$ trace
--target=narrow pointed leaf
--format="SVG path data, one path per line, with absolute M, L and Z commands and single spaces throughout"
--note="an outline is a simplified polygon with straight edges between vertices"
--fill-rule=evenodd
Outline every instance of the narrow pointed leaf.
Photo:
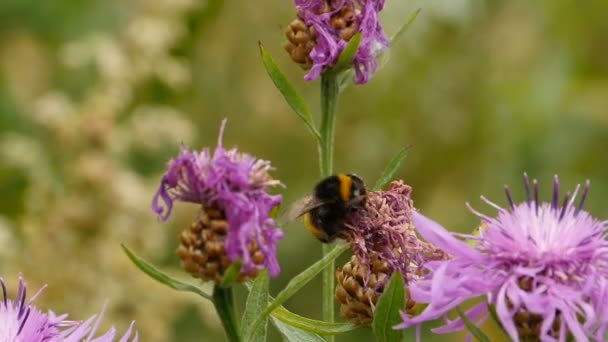
M 387 287 L 379 299 L 375 310 L 373 324 L 373 330 L 377 340 L 380 342 L 402 342 L 403 330 L 394 330 L 393 327 L 401 322 L 400 311 L 404 309 L 405 305 L 405 297 L 404 280 L 400 272 L 394 272 Z
M 346 244 L 339 244 L 322 258 L 302 272 L 290 280 L 286 287 L 280 292 L 272 303 L 268 305 L 254 323 L 252 329 L 255 330 L 260 323 L 275 309 L 296 293 L 309 282 L 329 264 L 350 247 Z
M 261 43 L 259 43 L 259 47 L 263 63 L 268 74 L 277 88 L 281 93 L 289 105 L 304 122 L 315 137 L 319 140 L 320 138 L 320 134 L 314 124 L 311 113 L 306 103 L 298 93 L 286 77 L 281 71 L 271 56 Z
M 241 325 L 243 330 L 240 336 L 248 336 L 252 335 L 252 341 L 260 342 L 264 342 L 266 338 L 267 324 L 267 319 L 263 321 L 261 325 L 254 331 L 252 331 L 254 321 L 261 313 L 268 304 L 268 287 L 269 280 L 267 271 L 265 270 L 258 275 L 258 276 L 251 287 L 247 298 L 245 310 L 243 314 Z
M 353 330 L 358 327 L 351 323 L 333 323 L 311 319 L 295 314 L 281 306 L 272 311 L 271 316 L 289 325 L 315 334 L 324 335 L 335 335 Z
M 323 338 L 316 334 L 297 328 L 285 323 L 278 319 L 272 317 L 272 322 L 279 331 L 283 337 L 285 341 L 292 342 L 326 342 Z
M 219 286 L 226 288 L 232 286 L 232 285 L 237 279 L 241 272 L 242 265 L 242 261 L 238 260 L 231 265 L 229 267 L 224 274 L 224 276 L 222 282 Z
M 124 251 L 132 262 L 142 271 L 152 278 L 165 285 L 176 290 L 186 292 L 192 292 L 208 300 L 212 300 L 212 296 L 202 291 L 199 287 L 179 281 L 160 271 L 153 266 L 137 256 L 129 249 L 125 245 L 121 245 Z
M 335 67 L 330 71 L 337 73 L 352 67 L 355 56 L 360 45 L 362 36 L 361 31 L 354 36 L 350 39 L 348 43 L 338 58 Z
M 403 161 L 407 156 L 410 147 L 405 147 L 398 152 L 391 160 L 387 165 L 379 178 L 374 185 L 373 190 L 380 190 L 390 183 L 396 173 L 401 165 Z
M 390 41 L 391 45 L 402 36 L 413 23 L 421 11 L 421 8 L 418 8 L 408 19 L 406 22 L 404 22 L 397 32 L 390 37 Z
M 480 342 L 489 342 L 490 340 L 487 335 L 484 334 L 466 315 L 460 308 L 461 307 L 456 307 L 456 311 L 467 327 L 470 333 Z
M 325 335 L 334 335 L 349 331 L 357 328 L 357 326 L 351 323 L 333 323 L 311 319 L 296 314 L 288 310 L 284 306 L 279 306 L 271 312 L 271 317 L 291 326 L 314 334 Z M 250 292 L 253 285 L 250 283 L 245 283 L 245 285 Z M 274 300 L 273 296 L 268 296 L 268 304 L 271 304 Z

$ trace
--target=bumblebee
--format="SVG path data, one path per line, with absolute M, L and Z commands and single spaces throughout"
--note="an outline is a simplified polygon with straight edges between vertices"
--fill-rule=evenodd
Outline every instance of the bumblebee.
M 367 192 L 363 180 L 357 176 L 350 174 L 338 174 L 326 178 L 322 180 L 316 185 L 312 194 L 301 199 L 294 204 L 285 216 L 285 220 L 289 221 L 303 215 L 306 228 L 316 237 L 321 241 L 325 243 L 331 242 L 340 236 L 344 226 L 344 221 L 348 214 L 358 209 L 364 204 L 365 196 Z

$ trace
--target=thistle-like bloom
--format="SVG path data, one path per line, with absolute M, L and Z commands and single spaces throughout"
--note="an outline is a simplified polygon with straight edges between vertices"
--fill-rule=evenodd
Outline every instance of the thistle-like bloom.
M 340 311 L 343 317 L 359 325 L 367 325 L 372 322 L 375 306 L 388 280 L 396 272 L 400 272 L 407 283 L 420 279 L 425 273 L 424 264 L 429 261 L 446 259 L 447 255 L 433 245 L 418 238 L 412 224 L 413 203 L 410 197 L 412 188 L 400 181 L 393 181 L 388 190 L 371 192 L 366 195 L 364 206 L 346 217 L 344 237 L 350 244 L 354 255 L 349 262 L 336 272 L 337 280 L 336 297 L 341 304 Z M 408 300 L 408 310 L 413 309 L 415 303 Z
M 213 153 L 207 148 L 199 152 L 183 148 L 180 155 L 168 164 L 168 168 L 161 181 L 160 187 L 153 199 L 152 209 L 163 220 L 167 220 L 171 213 L 175 200 L 200 204 L 205 212 L 204 223 L 194 223 L 188 238 L 182 240 L 191 248 L 197 249 L 202 247 L 210 253 L 198 250 L 191 252 L 199 254 L 188 256 L 189 260 L 198 258 L 204 264 L 217 254 L 226 254 L 232 262 L 242 260 L 242 273 L 249 274 L 266 267 L 271 276 L 276 276 L 280 270 L 276 255 L 277 243 L 284 235 L 270 216 L 271 210 L 282 202 L 281 195 L 271 195 L 266 191 L 269 186 L 280 185 L 280 182 L 271 178 L 268 172 L 272 169 L 270 163 L 233 149 L 227 150 L 222 147 L 222 140 L 226 119 L 221 126 L 217 147 Z M 216 232 L 222 236 L 212 244 L 204 244 Z M 212 268 L 225 270 L 228 265 L 213 261 Z M 264 260 L 254 260 L 252 253 L 259 250 Z M 209 228 L 205 234 L 199 234 L 203 228 Z M 227 223 L 221 227 L 220 219 Z M 213 221 L 211 227 L 208 217 Z
M 365 207 L 348 216 L 345 222 L 346 229 L 345 238 L 351 245 L 353 252 L 364 264 L 372 265 L 372 258 L 386 262 L 389 275 L 396 270 L 402 274 L 406 282 L 419 277 L 424 271 L 424 263 L 430 260 L 438 260 L 445 259 L 446 255 L 435 246 L 418 238 L 412 224 L 412 217 L 415 211 L 411 197 L 412 188 L 401 181 L 392 181 L 387 191 L 376 191 L 368 193 L 365 200 Z
M 414 300 L 429 304 L 425 311 L 415 318 L 402 313 L 404 323 L 396 328 L 403 328 L 441 317 L 468 299 L 486 295 L 488 300 L 472 307 L 466 314 L 473 321 L 481 322 L 487 318 L 489 304 L 495 307 L 497 316 L 505 330 L 514 341 L 565 341 L 572 336 L 576 341 L 603 340 L 608 322 L 608 242 L 606 238 L 607 221 L 597 220 L 582 208 L 589 189 L 589 181 L 585 186 L 580 202 L 575 204 L 578 186 L 572 195 L 567 194 L 560 207 L 557 175 L 554 181 L 553 197 L 551 203 L 539 202 L 537 181 L 533 181 L 533 193 L 526 175 L 524 176 L 528 200 L 519 204 L 513 204 L 508 187 L 505 188 L 509 206 L 506 210 L 481 196 L 483 201 L 499 211 L 497 217 L 490 217 L 469 208 L 483 220 L 479 235 L 461 235 L 474 244 L 468 244 L 455 237 L 438 224 L 419 214 L 414 214 L 413 221 L 421 235 L 455 257 L 453 260 L 433 262 L 426 265 L 432 272 L 427 279 L 412 284 L 410 290 Z M 464 323 L 458 318 L 435 330 L 438 334 L 463 329 Z
M 389 45 L 389 41 L 384 32 L 378 17 L 384 6 L 384 0 L 295 0 L 299 18 L 290 24 L 287 30 L 287 37 L 289 41 L 285 47 L 292 59 L 311 71 L 305 76 L 305 80 L 313 80 L 319 77 L 324 70 L 332 68 L 336 63 L 340 54 L 351 38 L 357 33 L 361 33 L 361 42 L 353 61 L 355 73 L 355 82 L 359 84 L 366 83 L 377 68 L 376 56 Z
M 57 316 L 52 312 L 44 313 L 34 306 L 33 302 L 43 289 L 39 290 L 30 300 L 26 302 L 27 287 L 22 278 L 20 278 L 18 293 L 16 300 L 9 299 L 4 281 L 0 277 L 0 285 L 2 289 L 3 300 L 0 304 L 0 341 L 5 342 L 82 342 L 86 341 L 97 342 L 111 342 L 115 340 L 116 330 L 112 328 L 102 336 L 94 337 L 103 317 L 103 312 L 84 321 L 74 321 L 66 320 L 67 314 Z M 137 332 L 131 340 L 133 322 L 119 342 L 138 341 Z

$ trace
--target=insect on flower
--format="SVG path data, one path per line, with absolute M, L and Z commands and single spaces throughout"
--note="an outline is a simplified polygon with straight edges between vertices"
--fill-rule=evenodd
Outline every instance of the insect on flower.
M 304 197 L 294 203 L 283 217 L 283 220 L 287 222 L 304 215 L 304 223 L 307 229 L 322 242 L 327 243 L 334 241 L 336 238 L 343 237 L 344 228 L 344 222 L 348 215 L 364 205 L 365 197 L 367 193 L 363 180 L 358 176 L 351 174 L 338 174 L 326 178 L 320 181 L 315 187 L 312 194 Z

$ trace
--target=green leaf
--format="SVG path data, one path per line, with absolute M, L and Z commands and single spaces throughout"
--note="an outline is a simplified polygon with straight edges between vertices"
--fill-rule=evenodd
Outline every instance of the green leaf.
M 403 161 L 407 156 L 410 147 L 409 146 L 400 150 L 391 160 L 387 165 L 379 178 L 374 185 L 373 190 L 380 190 L 390 183 L 396 173 L 401 165 Z
M 254 321 L 262 312 L 268 303 L 268 286 L 269 280 L 267 271 L 265 270 L 260 273 L 251 286 L 249 294 L 247 298 L 245 310 L 243 314 L 241 325 L 242 327 L 242 336 L 249 336 L 253 333 L 252 341 L 257 341 L 264 342 L 266 338 L 266 332 L 267 320 L 264 320 L 261 327 L 260 327 L 255 331 L 252 330 Z
M 387 287 L 379 299 L 375 311 L 373 323 L 373 330 L 376 337 L 379 342 L 401 342 L 403 335 L 403 330 L 394 330 L 393 327 L 401 322 L 400 311 L 404 309 L 405 305 L 405 296 L 404 281 L 400 272 L 394 272 Z
M 272 317 L 272 322 L 279 331 L 283 337 L 285 341 L 294 342 L 326 342 L 323 338 L 318 335 L 292 326 L 283 322 L 276 318 Z
M 281 93 L 289 105 L 304 122 L 315 137 L 320 140 L 321 136 L 315 126 L 310 112 L 306 103 L 298 93 L 286 77 L 280 70 L 278 66 L 268 52 L 260 42 L 259 47 L 263 63 L 268 74 L 277 88 Z
M 290 280 L 286 287 L 279 293 L 274 301 L 265 308 L 265 309 L 253 324 L 252 330 L 255 330 L 269 314 L 302 288 L 336 258 L 349 248 L 348 244 L 339 244 L 323 257 L 305 270 Z M 246 340 L 250 341 L 250 336 L 248 336 Z
M 351 323 L 333 323 L 311 319 L 295 314 L 281 306 L 272 311 L 271 315 L 282 322 L 294 327 L 316 334 L 323 335 L 334 335 L 350 331 L 355 329 L 358 327 Z
M 405 23 L 402 24 L 402 25 L 393 36 L 390 37 L 390 41 L 391 45 L 403 35 L 415 20 L 420 12 L 421 12 L 421 8 L 418 8 L 408 19 Z
M 467 327 L 468 329 L 471 333 L 478 341 L 483 342 L 489 342 L 490 340 L 474 323 L 470 321 L 470 319 L 463 312 L 460 308 L 461 307 L 456 307 L 456 311 Z
M 169 287 L 179 291 L 194 293 L 208 300 L 212 300 L 212 296 L 204 292 L 199 288 L 193 285 L 182 282 L 173 278 L 157 269 L 156 268 L 137 256 L 129 249 L 125 245 L 121 244 L 121 246 L 131 261 L 142 271 L 152 278 Z
M 359 48 L 362 36 L 361 31 L 354 36 L 350 40 L 340 55 L 336 64 L 332 69 L 331 72 L 336 73 L 343 71 L 352 67 L 353 65 L 353 60 L 358 49 Z
M 357 326 L 351 323 L 333 323 L 311 319 L 296 314 L 288 310 L 284 306 L 279 306 L 271 312 L 271 317 L 291 326 L 314 334 L 325 335 L 333 335 L 343 333 L 357 328 Z M 250 292 L 253 286 L 249 283 L 245 283 L 245 285 Z M 274 301 L 273 296 L 268 296 L 269 305 Z
M 237 279 L 241 272 L 242 265 L 242 261 L 241 260 L 237 260 L 237 261 L 230 265 L 228 269 L 224 272 L 224 277 L 220 285 L 220 287 L 226 288 L 232 286 L 232 285 Z

